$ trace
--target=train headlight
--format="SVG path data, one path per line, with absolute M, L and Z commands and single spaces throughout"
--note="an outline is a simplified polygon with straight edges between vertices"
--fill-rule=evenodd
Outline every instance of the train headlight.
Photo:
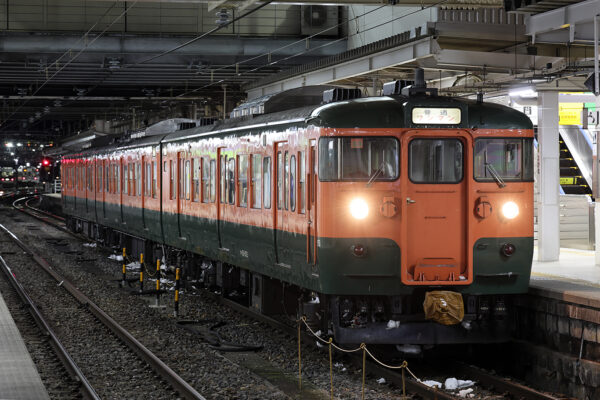
M 518 216 L 519 212 L 519 208 L 517 204 L 512 201 L 510 201 L 505 203 L 502 207 L 502 213 L 505 218 L 509 219 L 513 219 Z
M 368 216 L 369 208 L 367 204 L 363 199 L 359 198 L 356 198 L 351 201 L 350 206 L 350 212 L 352 216 L 356 219 L 362 220 Z

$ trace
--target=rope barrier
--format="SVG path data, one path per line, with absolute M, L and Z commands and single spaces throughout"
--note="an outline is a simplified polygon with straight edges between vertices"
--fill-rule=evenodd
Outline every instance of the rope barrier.
M 402 373 L 402 393 L 404 399 L 406 397 L 405 374 L 405 370 L 417 381 L 421 382 L 408 367 L 408 363 L 405 359 L 400 365 L 390 365 L 385 363 L 378 359 L 370 352 L 365 343 L 361 343 L 359 347 L 355 349 L 345 349 L 340 347 L 333 343 L 331 336 L 327 341 L 322 338 L 307 324 L 305 315 L 297 320 L 298 332 L 298 355 L 299 377 L 299 387 L 302 391 L 302 373 L 301 350 L 301 322 L 305 327 L 319 342 L 328 345 L 329 350 L 330 382 L 330 398 L 333 399 L 333 367 L 332 348 L 344 353 L 354 353 L 362 350 L 363 354 L 362 361 L 362 379 L 361 398 L 364 400 L 366 372 L 366 357 L 367 355 L 378 364 L 386 368 L 398 370 L 399 368 Z

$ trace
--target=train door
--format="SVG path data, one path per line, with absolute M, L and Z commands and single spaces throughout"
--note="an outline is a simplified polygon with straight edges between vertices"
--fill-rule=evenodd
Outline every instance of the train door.
M 413 131 L 406 133 L 402 140 L 402 182 L 405 189 L 403 207 L 403 227 L 401 257 L 402 282 L 408 285 L 455 285 L 471 283 L 472 277 L 472 269 L 471 252 L 467 249 L 468 219 L 467 203 L 468 193 L 468 183 L 471 176 L 471 170 L 467 161 L 471 156 L 471 138 L 464 131 L 438 131 L 434 137 L 430 132 Z
M 274 209 L 276 214 L 275 223 L 275 239 L 276 257 L 277 263 L 290 265 L 290 257 L 288 243 L 288 214 L 290 207 L 289 190 L 290 192 L 290 181 L 289 177 L 290 167 L 290 153 L 287 142 L 277 143 L 275 147 L 276 151 L 275 155 L 276 173 L 275 179 L 276 183 L 275 194 L 276 200 Z

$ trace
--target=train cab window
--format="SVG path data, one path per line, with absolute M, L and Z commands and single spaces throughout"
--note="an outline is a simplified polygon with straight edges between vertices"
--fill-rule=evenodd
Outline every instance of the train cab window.
M 533 140 L 520 138 L 487 138 L 475 140 L 474 165 L 474 176 L 477 181 L 493 181 L 498 178 L 508 181 L 529 181 L 533 180 Z
M 247 207 L 248 187 L 248 155 L 239 155 L 238 158 L 238 167 L 239 205 L 241 207 Z
M 214 203 L 216 199 L 216 160 L 212 159 L 210 161 L 210 203 Z
M 157 194 L 157 164 L 154 160 L 152 163 L 152 172 L 153 170 L 152 179 L 152 197 L 155 198 L 156 198 Z
M 271 207 L 271 157 L 264 157 L 263 160 L 263 204 L 265 209 L 270 209 Z
M 409 147 L 409 176 L 412 182 L 417 183 L 429 183 L 438 184 L 459 183 L 463 177 L 463 145 L 460 140 L 452 138 L 453 139 L 415 139 L 410 142 Z
M 303 215 L 305 212 L 305 203 L 306 199 L 305 198 L 306 194 L 305 179 L 305 161 L 304 152 L 298 152 L 299 167 L 298 176 L 298 189 L 300 198 L 299 207 L 299 212 Z
M 235 159 L 236 158 L 232 157 L 227 160 L 227 204 L 235 204 Z
M 295 211 L 296 209 L 295 185 L 296 179 L 296 157 L 297 156 L 293 155 L 290 158 L 290 174 L 289 183 L 290 203 L 290 207 L 291 211 Z
M 198 202 L 199 200 L 199 196 L 200 192 L 199 187 L 200 166 L 199 161 L 197 158 L 193 158 L 192 161 L 192 201 L 194 202 Z
M 190 171 L 190 161 L 186 159 L 185 163 L 185 167 L 183 177 L 183 191 L 184 197 L 186 200 L 190 200 L 190 178 L 191 180 Z
M 398 140 L 394 138 L 366 137 L 347 137 L 343 138 L 321 138 L 319 142 L 319 177 L 321 181 L 391 181 L 398 178 L 398 166 L 399 144 Z
M 262 155 L 252 155 L 252 175 L 251 179 L 252 191 L 252 197 L 251 208 L 261 208 L 261 161 Z

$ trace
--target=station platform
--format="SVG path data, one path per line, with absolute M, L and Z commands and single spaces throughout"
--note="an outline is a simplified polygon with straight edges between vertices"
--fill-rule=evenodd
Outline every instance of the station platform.
M 41 196 L 40 208 L 56 215 L 62 216 L 62 212 L 61 193 L 48 193 Z
M 13 400 L 22 399 L 48 399 L 50 398 L 20 334 L 20 333 L 0 293 L 0 399 L 9 399 Z

